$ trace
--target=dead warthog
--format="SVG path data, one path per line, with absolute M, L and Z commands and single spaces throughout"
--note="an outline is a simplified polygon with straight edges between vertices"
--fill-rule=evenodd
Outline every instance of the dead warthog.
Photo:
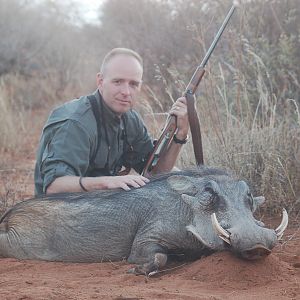
M 24 201 L 14 206 L 2 216 L 0 226 L 0 256 L 22 259 L 35 259 L 51 261 L 76 262 L 92 262 L 115 261 L 126 259 L 130 263 L 138 264 L 131 271 L 136 274 L 152 274 L 166 264 L 168 254 L 185 254 L 196 258 L 211 251 L 229 250 L 246 259 L 256 259 L 268 255 L 287 226 L 287 215 L 285 211 L 282 223 L 276 230 L 265 228 L 262 222 L 255 219 L 253 214 L 257 207 L 264 201 L 264 197 L 253 197 L 246 183 L 235 178 L 223 170 L 206 167 L 200 169 L 166 174 L 154 179 L 144 187 L 127 191 L 99 191 L 76 194 L 60 194 Z

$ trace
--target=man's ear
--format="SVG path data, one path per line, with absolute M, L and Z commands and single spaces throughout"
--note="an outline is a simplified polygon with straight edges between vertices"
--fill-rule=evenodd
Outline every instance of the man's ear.
M 97 87 L 100 88 L 98 87 L 102 87 L 103 79 L 103 75 L 101 73 L 97 73 L 96 78 Z

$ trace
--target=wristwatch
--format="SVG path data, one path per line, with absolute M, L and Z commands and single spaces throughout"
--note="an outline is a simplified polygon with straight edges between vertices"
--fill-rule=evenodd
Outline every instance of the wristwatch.
M 180 145 L 186 144 L 188 140 L 188 136 L 183 140 L 177 138 L 176 135 L 176 133 L 173 137 L 173 141 L 178 144 L 182 144 Z

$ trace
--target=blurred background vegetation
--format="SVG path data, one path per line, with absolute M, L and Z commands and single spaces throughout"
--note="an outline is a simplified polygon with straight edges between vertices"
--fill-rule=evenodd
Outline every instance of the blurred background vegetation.
M 90 23 L 81 16 L 80 9 L 72 1 L 66 2 L 52 1 L 0 0 L 0 170 L 14 165 L 15 160 L 7 161 L 7 152 L 13 157 L 24 156 L 24 147 L 30 143 L 33 158 L 42 127 L 50 110 L 58 104 L 95 90 L 95 76 L 105 53 L 115 47 L 129 47 L 140 53 L 144 60 L 144 85 L 138 109 L 142 115 L 151 115 L 168 111 L 174 99 L 180 96 L 197 66 L 201 61 L 215 34 L 231 6 L 232 1 L 226 0 L 111 0 L 103 1 L 98 13 L 98 22 Z M 300 208 L 300 43 L 300 0 L 254 0 L 243 1 L 231 20 L 209 62 L 206 73 L 197 94 L 197 107 L 201 121 L 205 160 L 207 164 L 228 168 L 247 180 L 252 185 L 255 194 L 264 194 L 268 200 L 264 211 L 275 212 L 282 206 L 297 214 Z M 185 167 L 194 165 L 193 149 L 190 142 L 182 153 L 178 166 Z M 155 134 L 162 128 L 160 124 Z M 5 202 L 8 193 L 6 187 Z

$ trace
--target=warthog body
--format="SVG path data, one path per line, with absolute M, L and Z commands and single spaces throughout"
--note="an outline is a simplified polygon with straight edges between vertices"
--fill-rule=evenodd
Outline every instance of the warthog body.
M 63 194 L 21 202 L 5 213 L 0 222 L 0 256 L 22 259 L 35 259 L 51 261 L 78 262 L 92 262 L 115 261 L 126 259 L 131 263 L 139 264 L 132 271 L 137 274 L 155 271 L 166 263 L 167 255 L 171 253 L 192 254 L 196 258 L 209 251 L 218 251 L 228 249 L 240 255 L 251 259 L 265 254 L 273 248 L 277 239 L 275 231 L 264 227 L 262 223 L 254 219 L 253 212 L 264 197 L 253 198 L 246 183 L 235 179 L 222 170 L 210 168 L 203 169 L 173 173 L 158 177 L 142 188 L 125 191 L 103 191 L 78 194 Z M 214 212 L 222 227 L 230 233 L 230 247 L 221 239 L 213 229 L 211 217 Z

